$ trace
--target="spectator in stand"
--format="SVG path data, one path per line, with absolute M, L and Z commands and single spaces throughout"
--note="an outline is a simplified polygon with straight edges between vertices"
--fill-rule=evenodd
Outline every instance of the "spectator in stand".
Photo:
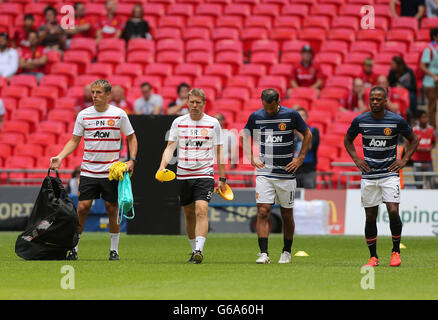
M 390 9 L 394 18 L 400 17 L 397 13 L 396 8 L 396 4 L 400 4 L 400 16 L 413 17 L 415 17 L 419 22 L 423 16 L 425 12 L 425 0 L 391 0 L 390 5 Z
M 81 110 L 91 106 L 94 104 L 93 101 L 91 91 L 91 85 L 88 85 L 84 86 L 84 95 L 81 97 L 77 99 L 75 108 L 77 113 L 81 111 Z
M 318 91 L 321 89 L 323 82 L 323 75 L 320 68 L 317 64 L 313 63 L 313 49 L 308 45 L 304 45 L 301 51 L 301 62 L 293 67 L 290 83 L 291 88 L 306 87 L 311 87 L 317 89 Z M 290 88 L 287 96 L 290 96 Z
M 378 77 L 377 86 L 381 87 L 385 89 L 387 93 L 387 101 L 388 99 L 387 106 L 388 110 L 394 113 L 399 114 L 399 107 L 400 107 L 398 103 L 391 101 L 391 91 L 387 77 L 385 75 L 381 75 Z M 367 104 L 368 106 L 368 101 Z
M 310 148 L 307 153 L 302 164 L 298 169 L 296 173 L 297 188 L 316 189 L 316 178 L 317 156 L 317 152 L 319 145 L 319 131 L 316 127 L 308 126 L 312 134 L 312 139 Z M 302 134 L 295 129 L 294 144 L 294 157 L 298 156 L 301 150 L 303 138 Z M 307 112 L 303 107 L 298 107 L 296 110 L 300 115 L 307 124 L 308 116 Z
M 125 94 L 124 90 L 121 86 L 117 85 L 116 85 L 112 87 L 111 94 L 112 100 L 110 104 L 114 105 L 124 110 L 127 114 L 131 114 L 132 112 L 132 107 L 125 99 Z
M 430 32 L 431 43 L 424 50 L 421 59 L 421 69 L 424 73 L 423 82 L 424 92 L 427 99 L 428 107 L 429 123 L 436 129 L 436 113 L 438 94 L 438 28 L 432 28 Z
M 28 33 L 29 48 L 22 48 L 20 53 L 19 66 L 23 74 L 28 74 L 35 75 L 39 81 L 44 75 L 44 69 L 47 62 L 47 56 L 45 52 L 45 48 L 39 45 L 39 38 L 37 32 L 32 31 Z
M 2 124 L 4 119 L 5 109 L 4 104 L 1 98 L 0 101 L 0 132 L 1 130 Z
M 157 94 L 152 93 L 152 86 L 146 82 L 141 84 L 142 97 L 138 99 L 134 102 L 134 114 L 158 115 L 162 114 L 163 108 L 163 100 L 161 96 Z
M 116 15 L 117 11 L 117 3 L 113 0 L 107 0 L 105 3 L 106 12 L 106 16 L 102 17 L 102 19 L 97 23 L 96 30 L 96 41 L 98 45 L 102 38 L 121 38 L 122 32 L 124 28 L 124 25 L 122 17 Z
M 131 18 L 127 21 L 126 25 L 123 31 L 122 37 L 127 41 L 128 41 L 134 38 L 144 38 L 151 39 L 150 30 L 148 22 L 143 19 L 143 5 L 138 3 L 133 6 Z
M 418 124 L 413 128 L 414 132 L 419 138 L 419 143 L 418 147 L 416 151 L 411 158 L 415 172 L 423 172 L 427 171 L 434 172 L 433 166 L 432 151 L 436 144 L 436 139 L 434 129 L 429 123 L 429 118 L 427 112 L 423 110 L 417 112 L 418 118 Z M 436 188 L 435 178 L 434 176 L 424 177 L 426 188 L 427 187 L 432 188 Z M 415 175 L 415 182 L 423 182 L 423 176 L 419 176 Z M 422 189 L 422 185 L 417 185 L 417 189 Z
M 94 38 L 93 19 L 89 16 L 86 15 L 86 8 L 83 2 L 77 2 L 74 4 L 75 22 L 75 27 L 70 29 L 66 29 L 66 34 L 71 38 Z
M 4 32 L 0 34 L 0 76 L 2 77 L 9 78 L 17 72 L 18 68 L 18 54 L 16 50 L 8 46 L 9 40 L 9 35 Z
M 188 97 L 188 93 L 190 89 L 190 86 L 186 83 L 182 83 L 178 86 L 177 90 L 178 98 L 174 101 L 169 103 L 167 110 L 167 114 L 172 115 L 183 115 L 188 113 L 187 101 Z
M 389 87 L 400 87 L 405 88 L 409 91 L 410 99 L 410 103 L 409 108 L 411 116 L 415 116 L 417 109 L 417 87 L 416 78 L 413 70 L 407 66 L 405 62 L 401 56 L 395 56 L 392 58 L 390 71 L 388 77 Z
M 427 17 L 431 18 L 435 18 L 438 17 L 438 0 L 425 0 L 426 9 L 426 13 Z
M 28 37 L 28 33 L 31 31 L 36 31 L 36 30 L 34 26 L 34 16 L 31 14 L 25 14 L 23 20 L 23 27 L 21 28 L 17 28 L 15 32 L 14 42 L 14 46 L 17 47 L 29 47 Z
M 47 6 L 44 11 L 45 24 L 38 29 L 40 41 L 41 45 L 42 45 L 48 49 L 59 50 L 64 50 L 66 46 L 66 38 L 64 30 L 57 22 L 57 10 L 50 6 Z
M 377 74 L 373 72 L 373 68 L 374 62 L 372 58 L 365 58 L 363 64 L 363 70 L 360 76 L 358 77 L 361 78 L 364 82 L 364 84 L 366 88 L 374 86 L 377 84 L 377 80 L 378 76 Z
M 354 80 L 353 87 L 352 91 L 350 91 L 347 99 L 346 107 L 340 107 L 340 110 L 345 112 L 348 111 L 352 111 L 362 113 L 363 113 L 369 110 L 365 102 L 365 85 L 363 80 L 359 78 L 355 78 Z
M 218 121 L 222 129 L 223 148 L 222 148 L 224 159 L 225 159 L 224 164 L 230 164 L 230 169 L 235 169 L 239 161 L 239 152 L 238 135 L 236 130 L 230 130 L 226 129 L 226 120 L 224 115 L 220 113 L 213 115 Z
M 81 167 L 79 166 L 77 167 L 76 167 L 72 173 L 72 177 L 69 182 L 66 188 L 66 191 L 68 195 L 78 196 L 79 194 L 79 187 L 80 177 Z

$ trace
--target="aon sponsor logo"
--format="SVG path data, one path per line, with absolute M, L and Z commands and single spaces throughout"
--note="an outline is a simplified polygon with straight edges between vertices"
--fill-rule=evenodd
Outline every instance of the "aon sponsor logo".
M 282 142 L 283 136 L 276 136 L 270 135 L 266 137 L 266 139 L 265 143 L 278 143 Z
M 98 131 L 97 130 L 93 136 L 95 138 L 109 138 L 110 134 L 110 132 Z
M 197 141 L 189 140 L 186 142 L 186 146 L 189 147 L 202 147 L 202 146 L 204 142 L 205 141 Z
M 376 147 L 384 147 L 386 146 L 387 140 L 384 140 L 372 139 L 369 144 L 369 146 Z

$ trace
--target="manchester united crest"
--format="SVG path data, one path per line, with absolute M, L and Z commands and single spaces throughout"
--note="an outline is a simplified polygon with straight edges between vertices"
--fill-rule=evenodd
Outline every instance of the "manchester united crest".
M 281 122 L 278 126 L 281 131 L 287 130 L 286 129 L 286 124 L 282 122 L 282 124 Z
M 390 128 L 385 128 L 384 131 L 384 135 L 388 136 L 391 135 L 392 131 Z

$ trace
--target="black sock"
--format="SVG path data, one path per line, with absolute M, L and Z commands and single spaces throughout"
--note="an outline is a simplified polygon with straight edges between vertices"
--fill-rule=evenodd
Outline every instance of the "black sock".
M 258 238 L 258 242 L 261 254 L 262 253 L 264 253 L 268 254 L 268 238 Z
M 293 241 L 293 239 L 288 239 L 284 238 L 284 246 L 282 252 L 286 251 L 290 253 L 291 253 L 291 249 Z
M 402 227 L 402 222 L 399 215 L 394 216 L 392 219 L 390 215 L 390 230 L 391 228 L 393 247 L 392 252 L 396 252 L 400 253 L 400 246 Z
M 366 240 L 370 253 L 370 257 L 374 257 L 378 258 L 376 251 L 377 231 L 377 225 L 375 220 L 371 222 L 366 221 L 365 226 L 365 236 Z

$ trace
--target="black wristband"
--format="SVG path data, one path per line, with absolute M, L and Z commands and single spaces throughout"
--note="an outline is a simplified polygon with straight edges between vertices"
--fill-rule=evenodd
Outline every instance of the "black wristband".
M 219 180 L 220 181 L 225 183 L 227 179 L 224 177 L 220 177 Z
M 129 161 L 134 161 L 135 165 L 137 162 L 138 161 L 134 158 L 130 158 Z

